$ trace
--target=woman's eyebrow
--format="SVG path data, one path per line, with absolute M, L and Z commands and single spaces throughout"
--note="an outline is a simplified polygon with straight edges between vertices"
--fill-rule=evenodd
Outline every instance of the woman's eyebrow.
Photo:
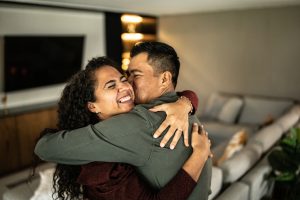
M 115 83 L 115 80 L 111 80 L 107 82 L 106 82 L 104 86 L 105 88 L 108 84 Z

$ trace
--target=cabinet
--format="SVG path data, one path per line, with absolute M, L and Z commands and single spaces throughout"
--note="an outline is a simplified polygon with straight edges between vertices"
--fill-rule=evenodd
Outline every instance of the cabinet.
M 45 128 L 55 128 L 57 123 L 57 116 L 56 107 L 49 108 L 20 114 L 12 115 L 5 117 L 0 118 L 0 176 L 22 169 L 31 165 L 33 161 L 33 151 L 37 140 L 39 136 L 41 131 Z
M 18 137 L 16 129 L 16 118 L 14 117 L 8 117 L 4 118 L 0 118 L 0 170 L 0 175 L 4 174 L 5 172 L 12 171 L 16 170 L 20 164 L 18 157 L 19 151 L 18 141 Z

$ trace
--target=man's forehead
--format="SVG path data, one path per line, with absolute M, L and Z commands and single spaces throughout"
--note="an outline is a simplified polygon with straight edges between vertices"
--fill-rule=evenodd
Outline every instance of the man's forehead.
M 134 57 L 133 57 L 130 62 L 128 67 L 128 71 L 131 72 L 139 72 L 148 71 L 149 69 L 151 72 L 153 68 L 152 67 L 148 62 L 148 61 L 142 58 Z

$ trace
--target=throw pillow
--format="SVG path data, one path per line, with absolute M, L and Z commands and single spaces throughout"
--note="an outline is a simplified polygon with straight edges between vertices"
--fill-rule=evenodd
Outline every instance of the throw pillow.
M 227 100 L 221 109 L 218 115 L 217 119 L 222 122 L 229 123 L 233 123 L 235 122 L 238 115 L 241 109 L 243 104 L 243 100 L 241 98 L 235 97 L 231 97 L 231 98 Z
M 218 115 L 218 114 L 226 101 L 228 100 L 228 97 L 226 97 L 218 93 L 213 93 L 209 96 L 208 100 L 205 105 L 204 110 L 201 117 L 205 119 L 216 119 Z
M 291 107 L 292 107 L 293 103 L 292 101 L 288 100 L 282 100 L 269 98 L 247 97 L 245 97 L 244 102 L 245 106 L 243 108 L 240 119 L 239 118 L 239 123 L 250 124 L 254 124 L 261 125 L 265 122 L 268 117 L 268 116 L 272 116 L 272 120 L 275 120 Z
M 32 200 L 50 200 L 54 199 L 52 197 L 53 189 L 52 191 L 53 183 L 53 176 L 55 169 L 56 168 L 50 168 L 39 172 L 40 178 L 40 183 L 38 187 L 35 191 L 33 196 L 29 199 Z
M 239 131 L 233 135 L 225 149 L 223 154 L 219 159 L 215 161 L 214 165 L 219 166 L 225 161 L 232 157 L 235 153 L 239 151 L 243 148 L 247 141 L 248 135 L 247 137 L 247 133 L 244 129 Z

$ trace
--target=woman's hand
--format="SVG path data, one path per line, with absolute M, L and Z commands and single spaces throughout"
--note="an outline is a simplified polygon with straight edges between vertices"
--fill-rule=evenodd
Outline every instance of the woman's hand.
M 194 123 L 193 125 L 192 138 L 191 145 L 193 149 L 193 151 L 197 151 L 203 155 L 207 160 L 208 157 L 212 157 L 212 154 L 210 149 L 211 145 L 211 142 L 209 138 L 208 139 L 208 135 L 207 131 L 204 130 L 203 125 L 199 126 L 197 125 L 199 124 Z
M 206 131 L 204 130 L 202 125 L 199 128 L 198 124 L 194 123 L 193 125 L 192 140 L 191 145 L 193 149 L 193 152 L 189 158 L 185 163 L 182 168 L 197 182 L 201 174 L 203 168 L 208 158 L 208 157 L 212 157 L 212 154 L 210 150 L 211 143 L 209 139 L 208 140 L 208 135 Z
M 173 139 L 170 145 L 170 149 L 174 149 L 178 142 L 183 132 L 184 138 L 184 142 L 185 146 L 189 146 L 188 137 L 188 128 L 189 124 L 188 117 L 189 119 L 189 114 L 193 108 L 192 104 L 191 103 L 188 98 L 184 97 L 180 97 L 176 102 L 172 103 L 163 104 L 158 106 L 156 106 L 150 109 L 149 110 L 153 112 L 163 111 L 167 114 L 166 118 L 160 126 L 156 131 L 153 136 L 155 138 L 159 137 L 163 132 L 163 131 L 169 127 L 170 127 L 168 131 L 165 135 L 161 141 L 160 146 L 164 147 L 166 143 L 170 140 L 170 138 L 174 135 Z

